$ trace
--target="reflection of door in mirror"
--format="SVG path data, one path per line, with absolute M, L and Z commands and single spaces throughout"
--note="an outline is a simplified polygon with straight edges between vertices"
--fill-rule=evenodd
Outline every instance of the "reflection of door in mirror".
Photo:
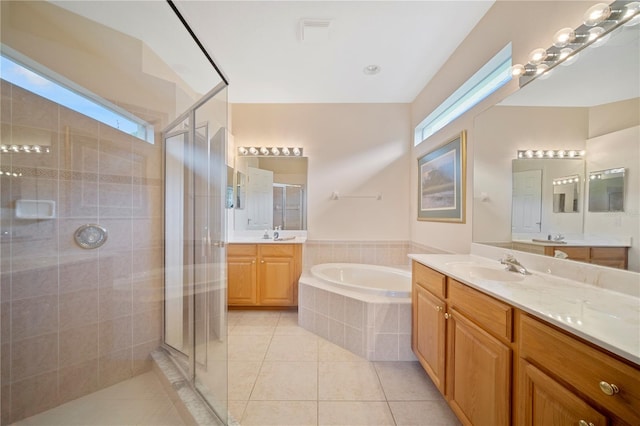
M 251 167 L 247 167 L 246 201 L 247 211 L 247 229 L 252 230 L 257 230 L 272 229 L 273 225 L 273 172 Z
M 512 214 L 512 232 L 523 233 L 531 233 L 540 232 L 541 223 L 542 187 L 542 170 L 527 170 L 529 171 L 513 172 L 513 179 Z

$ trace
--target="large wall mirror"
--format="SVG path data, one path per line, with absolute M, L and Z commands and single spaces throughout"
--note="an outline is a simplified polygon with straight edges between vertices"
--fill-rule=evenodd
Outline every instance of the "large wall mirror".
M 546 79 L 538 78 L 498 104 L 477 116 L 474 125 L 474 186 L 473 241 L 513 248 L 513 242 L 522 239 L 542 239 L 561 234 L 568 240 L 611 241 L 629 245 L 629 269 L 640 273 L 640 221 L 636 218 L 640 207 L 640 78 L 640 25 L 619 27 L 605 44 L 585 48 L 571 65 L 556 67 Z M 593 178 L 598 173 L 611 169 L 624 170 L 624 176 L 611 174 L 611 188 L 601 183 L 606 179 Z M 541 158 L 517 158 L 517 150 L 542 150 Z M 547 151 L 565 149 L 565 158 L 545 159 Z M 584 151 L 584 157 L 568 159 L 570 151 L 577 153 Z M 530 191 L 524 195 L 519 191 Z
M 306 230 L 307 216 L 306 212 L 307 200 L 307 157 L 247 156 L 240 156 L 236 158 L 234 181 L 234 227 L 235 231 L 274 229 L 278 228 L 284 230 Z

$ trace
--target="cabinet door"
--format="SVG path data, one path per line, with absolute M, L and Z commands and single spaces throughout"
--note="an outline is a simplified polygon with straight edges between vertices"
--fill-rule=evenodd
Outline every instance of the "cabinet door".
M 294 305 L 295 272 L 295 265 L 294 258 L 290 257 L 261 257 L 260 262 L 259 279 L 258 286 L 259 304 L 263 305 L 282 306 L 290 306 Z
M 227 297 L 229 305 L 243 305 L 241 306 L 254 305 L 257 303 L 256 268 L 256 257 L 229 256 L 227 259 L 228 272 L 228 293 Z
M 519 424 L 526 426 L 544 426 L 548 425 L 561 426 L 573 426 L 577 425 L 592 426 L 604 426 L 608 423 L 606 417 L 597 411 L 580 398 L 529 363 L 522 360 L 520 366 L 518 405 Z
M 496 426 L 510 424 L 511 356 L 510 348 L 480 328 L 454 309 L 450 309 L 448 323 L 448 346 L 446 394 L 451 407 L 463 424 L 481 426 Z
M 446 324 L 444 318 L 445 303 L 420 286 L 414 283 L 413 292 L 413 324 L 412 337 L 413 349 L 419 361 L 438 389 L 444 394 L 445 372 L 445 328 Z

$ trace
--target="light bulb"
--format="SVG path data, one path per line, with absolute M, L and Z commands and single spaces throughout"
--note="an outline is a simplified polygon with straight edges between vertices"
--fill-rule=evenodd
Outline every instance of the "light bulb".
M 574 53 L 573 49 L 569 48 L 563 48 L 560 52 L 560 58 L 565 60 L 560 65 L 567 66 L 572 64 L 578 59 L 579 53 Z
M 301 152 L 299 148 L 298 147 L 294 147 L 296 148 L 293 148 L 293 154 L 296 156 L 300 156 L 301 154 Z
M 636 25 L 640 23 L 640 2 L 632 2 L 627 4 L 625 8 L 625 12 L 623 15 L 622 19 L 627 19 L 632 16 L 637 15 L 623 25 L 628 27 Z
M 598 3 L 587 10 L 583 17 L 585 26 L 594 26 L 604 21 L 609 17 L 611 13 L 611 9 L 608 4 L 604 3 Z
M 243 147 L 239 147 L 238 150 L 241 155 L 247 155 L 248 151 L 247 148 Z
M 553 150 L 548 150 L 546 153 L 547 157 L 552 158 L 553 158 L 555 153 L 554 152 Z
M 540 150 L 536 151 L 536 157 L 538 158 L 542 158 L 544 155 L 544 151 Z
M 568 156 L 571 158 L 574 158 L 576 155 L 576 151 L 572 150 L 568 152 Z
M 280 154 L 280 152 L 278 148 L 277 147 L 273 147 L 271 150 L 272 155 L 275 155 L 276 156 Z
M 525 67 L 521 64 L 516 64 L 514 65 L 513 65 L 511 70 L 512 76 L 517 77 L 521 76 L 526 72 Z
M 283 148 L 282 149 L 282 153 L 286 156 L 290 155 L 290 151 L 289 148 L 285 147 Z
M 258 149 L 255 148 L 255 147 L 251 147 L 250 146 L 249 151 L 252 155 L 257 155 L 259 153 Z
M 564 158 L 565 154 L 565 151 L 563 150 L 559 150 L 557 153 L 558 158 Z
M 536 75 L 541 76 L 541 77 L 539 78 L 544 78 L 549 75 L 548 68 L 549 70 L 549 66 L 545 64 L 538 64 L 536 68 Z M 543 77 L 542 74 L 545 74 L 545 76 Z
M 533 151 L 531 150 L 527 150 L 525 153 L 526 157 L 528 158 L 532 158 L 533 156 Z
M 609 39 L 610 35 L 608 34 L 604 36 L 603 35 L 605 32 L 604 28 L 600 27 L 596 27 L 589 29 L 588 34 L 589 32 L 588 41 L 591 42 L 590 47 L 598 47 L 605 43 Z
M 575 35 L 576 37 L 575 31 L 571 28 L 567 27 L 560 30 L 553 36 L 553 44 L 555 47 L 562 48 L 566 46 L 567 44 L 572 43 L 575 39 Z
M 580 152 L 579 150 L 579 155 L 581 156 L 585 156 L 586 152 L 585 150 L 581 150 Z
M 260 149 L 260 153 L 263 155 L 267 155 L 269 154 L 269 150 L 265 147 L 261 147 Z
M 546 50 L 542 48 L 539 48 L 532 51 L 529 56 L 529 62 L 533 65 L 537 65 L 544 61 L 548 55 Z

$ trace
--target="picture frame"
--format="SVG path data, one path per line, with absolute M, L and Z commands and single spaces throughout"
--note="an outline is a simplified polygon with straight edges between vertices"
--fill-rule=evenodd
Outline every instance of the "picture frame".
M 417 220 L 422 221 L 432 221 L 465 223 L 466 179 L 466 131 L 462 131 L 459 135 L 418 159 L 418 205 Z

